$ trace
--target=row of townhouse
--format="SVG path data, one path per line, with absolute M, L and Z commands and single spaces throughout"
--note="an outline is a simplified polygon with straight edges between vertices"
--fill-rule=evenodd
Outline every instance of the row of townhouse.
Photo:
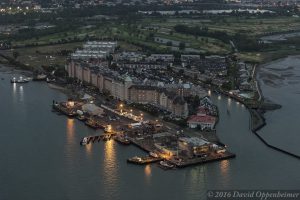
M 128 100 L 128 89 L 133 83 L 132 79 L 128 76 L 120 76 L 117 74 L 111 73 L 102 69 L 98 67 L 91 67 L 90 65 L 82 63 L 76 62 L 70 62 L 66 67 L 66 71 L 68 72 L 69 76 L 69 77 L 77 79 L 83 82 L 83 83 L 90 84 L 98 88 L 100 92 L 107 92 L 112 96 L 117 99 L 124 101 Z
M 79 80 L 86 84 L 90 84 L 98 88 L 100 92 L 108 92 L 112 96 L 117 99 L 130 102 L 138 103 L 151 104 L 171 112 L 173 116 L 186 118 L 188 115 L 188 107 L 187 103 L 184 99 L 182 90 L 179 90 L 179 94 L 168 92 L 165 88 L 161 88 L 153 86 L 139 85 L 134 84 L 132 79 L 128 76 L 120 76 L 119 74 L 115 74 L 105 68 L 95 67 L 91 67 L 91 65 L 85 63 L 75 62 L 71 61 L 66 67 L 66 70 L 71 78 L 74 78 Z
M 132 85 L 129 89 L 129 100 L 133 102 L 145 104 L 149 103 L 170 112 L 176 117 L 181 117 L 186 118 L 188 115 L 188 105 L 184 98 L 182 94 L 177 94 L 173 92 L 168 92 L 165 88 L 155 87 L 157 86 L 137 85 Z

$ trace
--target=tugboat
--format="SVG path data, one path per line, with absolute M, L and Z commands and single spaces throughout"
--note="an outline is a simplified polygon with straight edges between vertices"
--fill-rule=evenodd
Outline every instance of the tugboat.
M 85 137 L 81 140 L 80 145 L 82 145 L 83 146 L 87 144 L 88 140 L 88 139 L 89 138 Z
M 143 159 L 141 157 L 135 156 L 126 160 L 128 161 L 126 162 L 138 164 L 142 164 Z

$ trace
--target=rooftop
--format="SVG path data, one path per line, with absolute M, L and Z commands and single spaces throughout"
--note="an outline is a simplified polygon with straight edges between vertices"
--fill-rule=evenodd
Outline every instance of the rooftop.
M 209 115 L 204 116 L 192 115 L 191 117 L 190 115 L 190 119 L 189 117 L 188 123 L 205 123 L 212 124 L 216 122 L 216 118 L 212 116 L 207 116 Z
M 189 137 L 191 138 L 186 137 L 182 137 L 177 140 L 184 142 L 185 142 L 190 145 L 197 146 L 201 146 L 207 144 L 211 144 L 208 141 L 198 137 Z

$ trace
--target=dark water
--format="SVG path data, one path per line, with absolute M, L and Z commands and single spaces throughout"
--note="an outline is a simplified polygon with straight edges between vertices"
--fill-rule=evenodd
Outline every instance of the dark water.
M 260 68 L 258 75 L 263 95 L 268 99 L 278 104 L 283 105 L 281 109 L 269 112 L 265 115 L 267 120 L 268 125 L 262 129 L 259 133 L 272 144 L 296 154 L 300 156 L 300 119 L 299 121 L 300 112 L 300 56 L 291 56 L 284 59 L 281 59 L 265 65 Z
M 300 181 L 300 161 L 267 148 L 249 131 L 249 113 L 243 106 L 226 98 L 213 97 L 221 112 L 221 118 L 217 128 L 220 139 L 229 146 L 230 150 L 237 154 L 237 158 L 178 170 L 164 171 L 155 165 L 137 166 L 126 163 L 126 158 L 145 153 L 133 146 L 122 146 L 112 141 L 102 142 L 84 147 L 79 146 L 79 141 L 83 136 L 97 133 L 75 119 L 68 119 L 64 116 L 59 116 L 51 112 L 50 105 L 53 99 L 60 100 L 65 100 L 65 95 L 55 90 L 49 89 L 45 83 L 32 82 L 22 85 L 14 85 L 9 83 L 9 75 L 0 74 L 5 80 L 0 80 L 0 137 L 1 141 L 0 150 L 0 200 L 37 199 L 50 200 L 57 199 L 61 200 L 70 199 L 75 200 L 85 199 L 89 200 L 96 199 L 181 199 L 206 199 L 206 190 L 211 189 L 299 189 Z M 227 115 L 227 105 L 230 110 L 230 116 Z

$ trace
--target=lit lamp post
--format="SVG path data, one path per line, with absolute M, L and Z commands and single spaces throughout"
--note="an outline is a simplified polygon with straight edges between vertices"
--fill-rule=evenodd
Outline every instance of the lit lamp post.
M 131 118 L 133 115 L 133 111 L 134 110 L 130 109 L 130 114 Z
M 122 114 L 123 104 L 120 104 L 120 110 Z
M 67 104 L 68 107 L 72 108 L 73 107 L 75 103 L 72 101 L 68 101 Z
M 141 121 L 143 121 L 143 113 L 140 114 L 141 118 Z

